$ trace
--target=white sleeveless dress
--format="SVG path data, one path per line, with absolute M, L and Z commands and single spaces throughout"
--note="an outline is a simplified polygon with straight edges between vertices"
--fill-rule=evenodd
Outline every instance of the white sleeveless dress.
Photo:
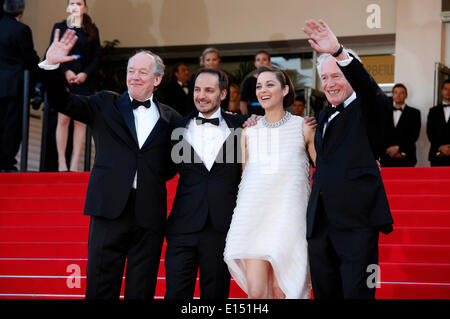
M 258 124 L 246 130 L 246 138 L 248 159 L 245 166 L 238 192 L 237 201 L 229 231 L 227 235 L 224 257 L 232 276 L 244 292 L 248 293 L 248 289 L 245 274 L 245 259 L 262 259 L 270 262 L 279 285 L 287 299 L 309 298 L 311 289 L 306 234 L 306 213 L 310 189 L 310 167 L 302 131 L 303 117 L 293 116 L 286 123 L 276 128 L 266 128 L 260 119 Z

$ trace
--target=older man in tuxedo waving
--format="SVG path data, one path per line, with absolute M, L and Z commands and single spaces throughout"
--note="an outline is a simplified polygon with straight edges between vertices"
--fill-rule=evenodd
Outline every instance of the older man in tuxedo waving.
M 379 87 L 356 58 L 348 54 L 324 21 L 315 22 L 311 20 L 306 22 L 307 28 L 302 29 L 310 38 L 309 42 L 312 48 L 323 54 L 319 59 L 318 70 L 326 97 L 331 105 L 319 114 L 315 140 L 315 146 L 317 154 L 316 170 L 307 213 L 307 233 L 313 290 L 315 298 L 374 298 L 376 283 L 370 280 L 378 262 L 378 241 L 379 231 L 386 233 L 392 231 L 393 221 L 378 167 L 376 162 L 383 150 L 383 138 L 379 128 L 390 107 L 388 100 Z

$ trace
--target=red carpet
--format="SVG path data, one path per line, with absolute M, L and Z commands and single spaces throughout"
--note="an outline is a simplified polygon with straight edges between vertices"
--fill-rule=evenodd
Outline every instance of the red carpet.
M 85 290 L 85 275 L 89 217 L 82 215 L 84 200 L 89 173 L 26 173 L 22 174 L 0 174 L 0 298 L 83 298 Z M 391 169 L 383 168 L 382 173 L 395 223 L 395 231 L 388 236 L 380 234 L 380 275 L 376 298 L 450 298 L 450 204 L 450 168 L 423 168 Z M 165 290 L 164 248 L 161 260 L 156 297 L 163 298 Z M 243 298 L 247 297 L 232 280 L 230 298 Z M 168 203 L 170 209 L 176 187 L 176 180 L 168 182 Z M 198 286 L 195 296 L 199 296 Z

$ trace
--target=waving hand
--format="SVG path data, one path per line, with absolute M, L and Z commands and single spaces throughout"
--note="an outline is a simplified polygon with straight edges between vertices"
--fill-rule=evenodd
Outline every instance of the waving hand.
M 71 30 L 70 29 L 66 31 L 61 39 L 59 39 L 60 31 L 59 29 L 56 29 L 54 33 L 54 37 L 53 41 L 51 45 L 47 51 L 46 56 L 47 64 L 51 65 L 55 65 L 61 63 L 72 61 L 77 59 L 77 56 L 69 55 L 70 50 L 72 49 L 76 42 L 78 38 L 76 35 L 75 31 Z

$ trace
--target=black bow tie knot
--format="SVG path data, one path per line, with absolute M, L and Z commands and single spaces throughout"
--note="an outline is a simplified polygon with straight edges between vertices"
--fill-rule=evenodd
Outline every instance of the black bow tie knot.
M 392 109 L 395 113 L 395 111 L 400 111 L 401 112 L 404 110 L 401 108 L 392 107 Z
M 133 108 L 133 109 L 137 109 L 139 106 L 143 106 L 147 108 L 150 108 L 151 104 L 150 100 L 147 100 L 143 102 L 133 99 L 131 103 L 131 104 Z
M 330 105 L 325 109 L 327 116 L 326 118 L 330 117 L 332 115 L 336 112 L 342 112 L 344 110 L 344 106 L 343 103 L 342 103 L 335 107 L 334 107 Z
M 219 126 L 219 118 L 215 118 L 209 119 L 201 117 L 196 117 L 196 121 L 197 125 L 199 125 L 209 123 L 213 125 Z
M 443 104 L 443 108 L 450 107 L 450 104 Z

